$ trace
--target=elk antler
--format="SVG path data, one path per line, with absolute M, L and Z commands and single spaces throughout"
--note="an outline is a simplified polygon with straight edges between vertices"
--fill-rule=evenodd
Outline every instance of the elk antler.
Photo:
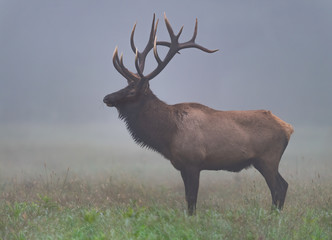
M 157 41 L 156 33 L 158 24 L 158 19 L 155 25 L 155 15 L 154 13 L 152 24 L 149 40 L 145 48 L 142 52 L 139 52 L 134 43 L 134 35 L 136 24 L 134 26 L 131 35 L 130 41 L 132 50 L 135 54 L 135 67 L 138 73 L 133 73 L 124 66 L 123 61 L 123 57 L 122 53 L 119 60 L 117 48 L 116 46 L 113 56 L 113 62 L 114 66 L 118 72 L 128 80 L 128 83 L 136 81 L 148 81 L 152 79 L 160 73 L 166 66 L 174 56 L 177 53 L 181 50 L 187 48 L 197 48 L 203 51 L 209 53 L 213 53 L 219 50 L 210 50 L 202 46 L 195 43 L 195 41 L 197 34 L 197 17 L 196 19 L 194 33 L 192 37 L 189 41 L 182 43 L 178 41 L 183 29 L 183 25 L 178 33 L 179 34 L 175 35 L 173 30 L 165 14 L 164 13 L 164 18 L 167 29 L 170 36 L 170 42 L 162 41 Z M 143 75 L 144 68 L 145 64 L 145 60 L 148 54 L 153 48 L 154 56 L 158 64 L 157 68 L 147 75 Z M 169 49 L 163 61 L 159 56 L 157 50 L 157 45 L 167 46 Z

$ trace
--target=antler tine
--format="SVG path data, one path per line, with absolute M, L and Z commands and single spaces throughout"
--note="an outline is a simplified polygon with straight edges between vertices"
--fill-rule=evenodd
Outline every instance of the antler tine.
M 155 58 L 158 64 L 162 64 L 162 61 L 159 56 L 157 52 L 157 35 L 155 38 L 153 51 L 154 53 Z
M 136 23 L 135 23 L 131 34 L 130 41 L 131 47 L 134 53 L 136 52 L 136 48 L 134 42 L 134 34 L 136 27 Z
M 144 76 L 138 62 L 139 58 L 139 53 L 137 49 L 136 48 L 135 61 L 135 66 L 138 74 L 141 78 L 142 80 L 144 77 Z
M 153 45 L 153 43 L 157 29 L 159 19 L 158 18 L 155 25 L 155 14 L 154 14 L 151 28 L 149 40 L 146 47 L 142 53 L 146 52 L 148 52 L 152 49 Z M 135 23 L 132 31 L 130 40 L 131 46 L 132 49 L 135 54 L 137 49 L 134 43 L 134 35 L 136 27 L 136 23 Z M 142 54 L 139 52 L 138 51 L 138 55 Z
M 135 81 L 139 80 L 139 78 L 135 75 L 137 74 L 135 74 L 126 68 L 123 63 L 123 55 L 121 52 L 120 61 L 120 66 L 123 71 L 125 74 L 125 75 L 129 76 L 129 79 L 130 77 L 132 82 Z
M 195 25 L 194 32 L 192 38 L 188 41 L 184 43 L 179 44 L 179 51 L 180 49 L 191 48 L 197 48 L 205 52 L 209 53 L 213 53 L 219 50 L 220 49 L 211 50 L 204 47 L 195 43 L 196 38 L 197 36 L 198 22 L 197 17 L 195 21 Z
M 130 83 L 139 80 L 139 78 L 133 73 L 126 68 L 123 64 L 123 55 L 122 53 L 120 58 L 119 60 L 118 53 L 118 47 L 116 47 L 114 52 L 113 55 L 113 64 L 116 69 L 121 75 L 127 79 L 128 83 Z
M 146 46 L 146 47 L 143 52 L 146 53 L 144 52 L 149 52 L 151 49 L 151 45 L 153 48 L 153 44 L 155 37 L 156 32 L 157 30 L 158 20 L 157 18 L 156 28 L 155 25 L 155 13 L 153 16 L 153 19 L 150 33 L 149 40 Z
M 175 35 L 173 30 L 170 24 L 168 19 L 167 18 L 166 13 L 164 13 L 164 18 L 166 26 L 170 36 L 172 42 L 175 38 L 176 40 L 176 35 Z
M 117 71 L 129 81 L 123 72 L 120 66 L 119 67 L 118 54 L 118 48 L 116 45 L 116 47 L 113 54 L 112 61 L 113 59 L 113 64 Z
M 179 32 L 176 36 L 176 37 L 178 40 L 183 30 L 184 26 L 182 26 Z
M 196 48 L 208 53 L 213 53 L 219 51 L 219 49 L 217 49 L 211 50 L 204 47 L 195 43 L 193 43 L 189 41 L 188 42 L 180 44 L 180 46 L 179 51 L 180 49 L 191 48 Z
M 138 61 L 138 65 L 141 73 L 143 73 L 145 65 L 145 60 L 149 52 L 150 52 L 154 45 L 154 41 L 157 30 L 159 20 L 158 18 L 156 22 L 155 19 L 155 15 L 154 13 L 153 18 L 149 39 L 147 44 L 145 48 L 142 52 L 137 51 Z M 136 54 L 136 49 L 135 51 L 135 56 Z M 143 77 L 143 74 L 142 75 Z
M 189 41 L 195 42 L 195 40 L 197 35 L 198 21 L 196 17 L 195 23 L 194 32 L 191 40 Z

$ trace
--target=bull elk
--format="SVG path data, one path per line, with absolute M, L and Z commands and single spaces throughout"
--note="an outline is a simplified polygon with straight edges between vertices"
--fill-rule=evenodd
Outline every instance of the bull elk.
M 197 32 L 197 18 L 192 38 L 188 41 L 183 43 L 178 42 L 183 28 L 176 35 L 164 14 L 165 23 L 170 37 L 170 42 L 158 41 L 156 35 L 158 20 L 155 25 L 155 16 L 154 14 L 149 40 L 144 50 L 140 53 L 135 46 L 134 41 L 135 24 L 132 31 L 130 41 L 131 47 L 135 55 L 135 66 L 137 73 L 133 73 L 124 66 L 122 53 L 119 59 L 117 46 L 113 55 L 113 62 L 115 69 L 128 81 L 128 86 L 104 97 L 104 103 L 110 107 L 117 107 L 119 118 L 124 120 L 129 131 L 136 143 L 142 146 L 149 148 L 158 152 L 171 162 L 174 167 L 180 171 L 184 183 L 186 200 L 188 205 L 188 215 L 195 214 L 199 184 L 200 170 L 226 170 L 234 172 L 238 172 L 245 168 L 253 166 L 263 175 L 272 195 L 272 204 L 277 208 L 282 209 L 286 195 L 288 184 L 279 173 L 278 169 L 280 160 L 293 131 L 292 126 L 266 110 L 234 111 L 218 111 L 197 103 L 184 103 L 169 105 L 159 99 L 151 90 L 148 82 L 159 74 L 179 51 L 186 48 L 197 48 L 209 54 L 218 51 L 208 49 L 195 43 Z M 145 59 L 152 49 L 158 66 L 148 74 L 144 74 Z M 167 47 L 168 51 L 163 59 L 158 55 L 157 46 Z

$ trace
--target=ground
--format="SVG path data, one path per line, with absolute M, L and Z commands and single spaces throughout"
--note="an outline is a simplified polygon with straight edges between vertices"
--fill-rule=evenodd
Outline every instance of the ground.
M 0 239 L 186 239 L 332 239 L 332 174 L 328 172 L 332 165 L 328 159 L 319 161 L 304 157 L 285 156 L 281 163 L 280 171 L 289 184 L 288 193 L 283 211 L 271 210 L 271 197 L 263 177 L 253 168 L 237 173 L 230 173 L 223 171 L 202 171 L 196 216 L 191 217 L 187 215 L 183 184 L 179 172 L 173 168 L 169 162 L 157 154 L 138 148 L 123 150 L 105 145 L 81 143 L 55 143 L 15 142 L 5 141 L 0 145 Z

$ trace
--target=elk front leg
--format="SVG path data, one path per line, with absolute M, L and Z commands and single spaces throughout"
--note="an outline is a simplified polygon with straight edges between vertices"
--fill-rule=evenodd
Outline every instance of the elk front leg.
M 195 214 L 196 208 L 197 197 L 198 193 L 199 183 L 200 170 L 192 168 L 187 168 L 182 170 L 181 171 L 181 175 L 184 183 L 186 200 L 188 205 L 188 215 L 192 215 Z

